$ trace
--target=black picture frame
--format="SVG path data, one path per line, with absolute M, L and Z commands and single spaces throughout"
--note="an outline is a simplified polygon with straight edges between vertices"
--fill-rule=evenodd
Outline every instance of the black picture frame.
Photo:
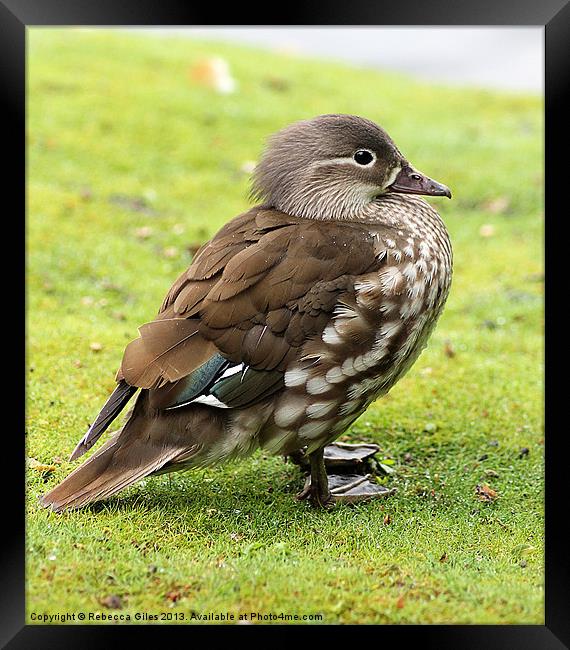
M 565 90 L 570 80 L 570 5 L 567 0 L 429 0 L 400 3 L 353 0 L 349 3 L 304 3 L 302 7 L 280 6 L 279 24 L 315 26 L 371 25 L 472 26 L 544 26 L 546 130 L 545 134 L 546 224 L 564 222 L 567 211 L 561 203 L 565 186 L 562 176 L 567 167 L 556 162 L 567 138 Z M 31 26 L 100 25 L 218 25 L 223 14 L 223 25 L 248 26 L 278 24 L 266 14 L 261 16 L 256 6 L 226 5 L 221 13 L 218 7 L 199 6 L 174 0 L 47 0 L 0 0 L 0 88 L 4 93 L 2 105 L 8 138 L 4 150 L 5 168 L 3 175 L 6 191 L 15 202 L 4 218 L 12 224 L 18 224 L 25 243 L 25 155 L 26 29 Z M 545 625 L 496 626 L 383 626 L 381 631 L 369 630 L 383 646 L 417 643 L 423 648 L 499 649 L 510 648 L 556 649 L 570 647 L 570 575 L 565 524 L 567 504 L 562 487 L 566 462 L 562 447 L 567 430 L 550 431 L 557 422 L 550 409 L 557 404 L 558 381 L 546 382 L 545 400 L 546 440 L 546 568 Z M 175 631 L 190 636 L 185 642 L 190 644 L 205 633 L 210 635 L 210 644 L 221 628 L 194 628 L 157 626 L 25 626 L 24 480 L 24 437 L 17 426 L 4 430 L 5 456 L 16 469 L 16 477 L 4 481 L 2 553 L 0 568 L 0 646 L 12 649 L 46 648 L 105 647 L 134 642 L 133 634 L 142 632 L 145 644 L 165 643 L 165 635 Z M 558 288 L 549 280 L 557 278 L 555 245 L 546 227 L 549 253 L 546 257 L 546 307 L 556 303 Z M 232 634 L 232 641 L 240 643 L 265 632 L 276 633 L 275 627 L 242 626 L 222 630 Z M 12 306 L 25 297 L 25 272 L 18 288 L 12 265 L 6 280 L 14 292 Z M 548 335 L 546 349 L 558 349 L 556 338 Z M 342 635 L 355 633 L 339 625 L 337 641 L 342 644 Z M 8 377 L 16 377 L 13 368 L 21 367 L 17 358 Z M 289 627 L 286 634 L 303 631 Z M 550 370 L 550 356 L 545 356 Z M 25 319 L 25 303 L 21 313 Z

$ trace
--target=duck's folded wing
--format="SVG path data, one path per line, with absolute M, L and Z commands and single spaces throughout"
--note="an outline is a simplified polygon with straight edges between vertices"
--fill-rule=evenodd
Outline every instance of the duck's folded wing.
M 373 238 L 361 229 L 292 218 L 272 210 L 256 209 L 236 218 L 199 250 L 191 266 L 175 283 L 166 298 L 156 319 L 140 327 L 140 337 L 127 346 L 118 376 L 129 384 L 150 390 L 150 402 L 156 408 L 173 408 L 196 401 L 220 407 L 241 407 L 256 403 L 283 387 L 284 371 L 290 361 L 298 357 L 303 344 L 322 333 L 340 296 L 353 292 L 354 278 L 377 265 Z

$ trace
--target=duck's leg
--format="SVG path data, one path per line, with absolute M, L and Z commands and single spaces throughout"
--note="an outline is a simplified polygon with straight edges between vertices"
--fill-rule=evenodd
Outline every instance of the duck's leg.
M 343 443 L 333 443 L 308 455 L 301 450 L 290 455 L 292 461 L 304 468 L 310 465 L 310 474 L 307 478 L 304 488 L 296 497 L 300 499 L 309 499 L 315 507 L 329 507 L 336 503 L 356 503 L 388 496 L 396 492 L 396 488 L 388 489 L 380 485 L 368 474 L 362 474 L 356 473 L 366 467 L 366 461 L 380 449 L 376 444 L 358 445 Z M 327 468 L 330 472 L 327 476 Z
M 316 507 L 328 507 L 331 503 L 331 494 L 329 487 L 328 478 L 324 460 L 324 450 L 322 447 L 308 455 L 310 463 L 310 476 L 307 480 L 304 489 L 296 496 L 300 500 L 309 499 L 312 505 Z

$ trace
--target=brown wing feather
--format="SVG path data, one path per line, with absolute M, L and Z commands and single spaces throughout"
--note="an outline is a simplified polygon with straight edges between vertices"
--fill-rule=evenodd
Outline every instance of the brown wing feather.
M 270 221 L 272 230 L 250 245 L 246 255 L 242 253 L 232 259 L 232 267 L 226 267 L 219 281 L 205 298 L 200 309 L 201 322 L 200 332 L 232 360 L 244 362 L 256 369 L 284 368 L 287 362 L 299 353 L 299 347 L 310 338 L 320 334 L 326 325 L 341 294 L 353 292 L 354 277 L 377 265 L 374 253 L 373 238 L 360 227 L 357 233 L 351 225 L 322 223 L 299 219 L 294 222 L 289 217 L 281 229 L 277 228 L 274 220 Z M 241 256 L 243 262 L 241 266 L 236 263 Z M 244 337 L 243 328 L 250 330 Z M 260 258 L 264 270 L 260 272 Z
M 326 222 L 326 224 L 292 217 L 273 210 L 255 208 L 231 221 L 209 242 L 199 250 L 190 268 L 179 277 L 168 294 L 156 319 L 140 328 L 141 336 L 127 347 L 119 375 L 131 384 L 145 388 L 155 388 L 177 380 L 193 371 L 215 353 L 220 353 L 230 360 L 248 365 L 257 370 L 284 369 L 287 363 L 299 353 L 300 345 L 323 331 L 339 298 L 351 295 L 354 276 L 365 273 L 376 265 L 373 237 L 359 225 Z
M 131 342 L 125 350 L 120 371 L 121 377 L 131 385 L 143 388 L 157 388 L 167 382 L 173 382 L 187 375 L 217 352 L 214 345 L 204 340 L 198 331 L 199 321 L 182 318 L 156 320 L 139 327 L 141 337 Z

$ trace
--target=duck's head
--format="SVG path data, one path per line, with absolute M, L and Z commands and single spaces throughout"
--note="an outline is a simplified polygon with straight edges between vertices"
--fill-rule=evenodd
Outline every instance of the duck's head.
M 354 219 L 370 203 L 389 193 L 421 194 L 431 196 L 452 196 L 449 188 L 418 172 L 403 156 L 387 133 L 372 121 L 352 115 L 323 115 L 315 118 L 294 123 L 271 137 L 265 152 L 254 172 L 252 193 L 254 197 L 282 211 L 296 216 L 321 219 Z

